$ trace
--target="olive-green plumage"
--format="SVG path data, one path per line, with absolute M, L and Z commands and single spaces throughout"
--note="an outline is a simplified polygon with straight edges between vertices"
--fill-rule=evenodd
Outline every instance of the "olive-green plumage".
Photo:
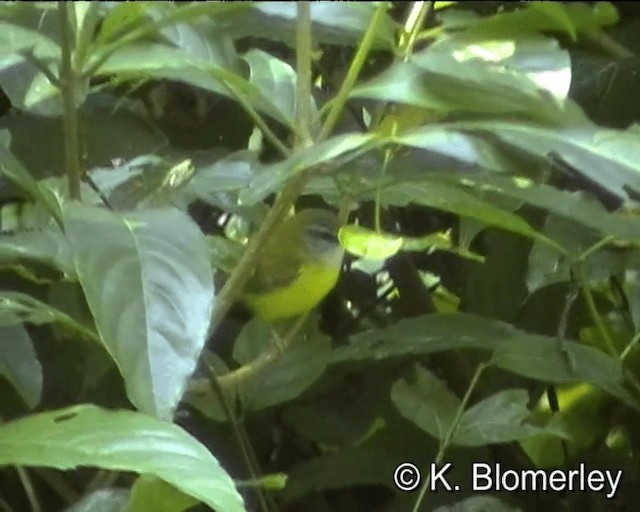
M 260 317 L 269 322 L 294 317 L 310 311 L 327 295 L 335 285 L 339 275 L 344 252 L 337 238 L 339 227 L 338 217 L 329 211 L 318 209 L 306 209 L 287 219 L 277 228 L 261 252 L 255 271 L 247 286 L 243 299 L 244 303 Z

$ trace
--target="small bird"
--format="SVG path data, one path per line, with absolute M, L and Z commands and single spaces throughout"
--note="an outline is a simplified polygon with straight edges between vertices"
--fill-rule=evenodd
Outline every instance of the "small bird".
M 336 284 L 340 273 L 344 251 L 338 240 L 339 221 L 336 215 L 324 209 L 305 209 L 284 221 L 275 231 L 261 252 L 254 272 L 248 283 L 242 300 L 257 316 L 270 323 L 298 316 L 308 312 L 317 306 Z

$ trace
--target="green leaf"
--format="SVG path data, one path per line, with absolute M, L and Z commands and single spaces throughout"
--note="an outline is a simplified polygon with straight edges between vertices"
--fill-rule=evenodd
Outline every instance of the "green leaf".
M 65 229 L 74 249 L 77 274 L 102 340 L 123 375 L 129 399 L 141 410 L 167 419 L 171 417 L 193 371 L 205 341 L 213 304 L 213 278 L 206 241 L 196 225 L 185 214 L 173 209 L 147 210 L 120 215 L 100 208 L 69 202 L 65 211 Z
M 549 121 L 558 124 L 567 124 L 571 121 L 586 121 L 584 115 L 572 106 L 570 110 L 565 107 L 571 79 L 571 63 L 567 52 L 561 49 L 555 40 L 532 36 L 528 38 L 482 41 L 462 41 L 455 39 L 442 39 L 432 45 L 425 51 L 414 54 L 410 60 L 397 62 L 370 81 L 355 87 L 351 96 L 420 106 L 445 114 L 453 112 L 491 114 L 521 114 L 532 119 Z
M 295 31 L 297 16 L 295 4 L 283 2 L 264 2 L 260 3 L 250 3 L 250 9 L 226 13 L 215 17 L 215 21 L 219 24 L 236 39 L 249 36 L 266 38 L 284 42 L 295 48 Z M 359 3 L 314 3 L 310 6 L 314 40 L 323 43 L 335 45 L 349 44 L 354 45 L 360 42 L 373 17 L 377 4 L 373 2 Z M 374 47 L 391 50 L 395 47 L 395 24 L 389 15 L 385 15 L 375 35 Z
M 608 212 L 604 208 L 600 203 L 579 193 L 575 193 L 559 190 L 551 186 L 538 184 L 525 180 L 492 174 L 480 174 L 474 176 L 456 177 L 452 179 L 472 189 L 487 191 L 501 196 L 520 200 L 543 209 L 587 227 L 594 229 L 606 236 L 610 235 L 629 240 L 640 240 L 640 221 L 636 218 Z
M 62 223 L 62 215 L 59 204 L 51 190 L 46 187 L 42 187 L 31 175 L 20 162 L 8 149 L 0 145 L 0 172 L 13 183 L 28 194 L 31 198 L 46 210 L 56 221 L 60 226 Z
M 550 152 L 555 152 L 587 180 L 599 186 L 621 199 L 629 201 L 630 195 L 640 194 L 640 138 L 631 130 L 626 131 L 601 128 L 596 125 L 585 124 L 578 126 L 558 129 L 521 123 L 497 121 L 493 122 L 464 123 L 470 128 L 491 133 L 507 144 L 525 152 L 546 159 Z
M 2 60 L 0 60 L 0 68 L 8 67 L 23 59 L 20 54 L 22 51 L 32 51 L 33 55 L 41 59 L 51 58 L 59 56 L 60 50 L 59 46 L 52 40 L 36 30 L 31 30 L 9 22 L 4 21 L 0 21 L 0 55 L 2 55 Z
M 4 377 L 14 388 L 30 409 L 35 408 L 41 399 L 43 383 L 43 375 L 41 366 L 29 335 L 18 317 L 3 308 L 0 312 L 0 376 Z
M 556 384 L 587 382 L 593 384 L 634 408 L 640 409 L 640 406 L 635 399 L 625 388 L 622 367 L 620 361 L 595 348 L 566 340 L 562 342 L 557 338 L 528 334 L 514 334 L 513 337 L 498 344 L 494 352 L 491 363 L 505 370 L 533 379 Z
M 210 506 L 218 512 L 241 512 L 245 510 L 242 499 L 229 476 L 205 446 L 178 426 L 143 414 L 129 411 L 110 411 L 91 405 L 79 405 L 64 409 L 32 415 L 0 426 L 0 465 L 44 466 L 64 470 L 73 469 L 79 466 L 97 467 L 115 471 L 129 471 L 154 476 Z
M 451 429 L 458 410 L 460 406 L 460 401 L 447 387 L 445 383 L 423 368 L 416 366 L 415 371 L 415 382 L 410 382 L 404 379 L 396 381 L 391 388 L 391 399 L 401 415 L 409 420 L 436 439 L 443 440 Z
M 505 443 L 525 439 L 537 434 L 551 433 L 566 438 L 570 436 L 556 426 L 552 428 L 539 427 L 526 422 L 532 416 L 527 407 L 529 400 L 529 394 L 523 390 L 503 390 L 476 404 L 463 414 L 451 442 L 455 445 L 464 446 L 481 446 L 492 443 Z
M 75 273 L 71 249 L 61 230 L 56 226 L 51 226 L 42 230 L 0 235 L 0 265 L 10 265 L 21 262 L 44 265 L 60 271 L 66 276 L 73 277 Z
M 572 260 L 543 244 L 534 243 L 529 254 L 529 261 L 527 267 L 527 286 L 530 293 L 550 284 L 569 281 L 571 277 Z M 606 233 L 599 235 L 595 231 L 573 221 L 550 213 L 546 219 L 543 231 L 546 235 L 555 240 L 567 250 L 572 255 L 579 256 L 604 238 Z M 590 254 L 582 263 L 584 271 L 589 280 L 600 282 L 619 272 L 624 272 L 625 266 L 633 264 L 633 253 L 620 252 L 613 249 L 603 248 Z M 612 218 L 610 223 L 614 223 L 618 219 Z M 603 212 L 602 215 L 614 216 Z
M 194 506 L 197 505 L 197 501 L 181 492 L 173 486 L 158 478 L 141 475 L 136 481 L 131 490 L 131 495 L 127 512 L 181 512 Z
M 272 117 L 286 126 L 293 126 L 293 106 L 294 96 L 289 96 L 295 77 L 292 70 L 283 62 L 256 50 L 247 54 L 246 58 L 251 68 L 252 76 L 249 80 L 245 79 L 240 65 L 219 52 L 196 52 L 154 43 L 134 43 L 119 49 L 100 67 L 100 74 L 113 74 L 122 79 L 145 78 L 166 79 L 184 83 L 235 99 L 239 96 L 256 109 Z
M 349 133 L 336 136 L 314 145 L 307 149 L 296 152 L 288 158 L 274 164 L 265 165 L 257 168 L 253 178 L 245 189 L 240 193 L 240 199 L 242 203 L 251 205 L 261 200 L 274 191 L 278 190 L 285 181 L 296 174 L 310 168 L 329 161 L 343 155 L 350 153 L 347 157 L 355 158 L 355 153 L 368 149 L 370 144 L 376 140 L 376 136 L 372 134 Z
M 468 348 L 483 348 L 491 351 L 502 340 L 509 338 L 517 331 L 507 324 L 473 315 L 459 313 L 447 315 L 436 314 L 404 319 L 388 328 L 366 331 L 353 336 L 350 343 L 332 350 L 331 363 L 350 361 L 375 360 L 413 354 L 424 354 L 446 350 Z
M 330 340 L 316 332 L 302 336 L 300 340 L 263 369 L 239 386 L 239 394 L 248 410 L 258 410 L 291 400 L 297 397 L 320 377 L 324 371 L 328 363 L 330 352 Z M 265 343 L 264 350 L 269 347 Z
M 534 229 L 522 217 L 493 205 L 458 187 L 434 180 L 425 180 L 416 182 L 404 182 L 396 183 L 392 182 L 387 186 L 382 187 L 380 197 L 382 203 L 398 206 L 402 206 L 412 203 L 427 206 L 454 213 L 461 216 L 475 219 L 489 226 L 497 227 L 538 240 L 557 247 L 555 243 Z M 373 190 L 370 194 L 362 194 L 361 199 L 374 197 L 377 193 Z
M 255 85 L 260 94 L 259 98 L 256 98 L 255 105 L 261 105 L 260 109 L 278 119 L 285 119 L 288 126 L 294 126 L 295 108 L 296 74 L 289 64 L 269 54 L 258 49 L 253 49 L 242 56 L 249 66 L 250 70 L 250 82 Z M 314 119 L 318 113 L 313 97 L 310 97 L 310 114 Z
M 127 2 L 123 3 L 116 3 L 109 9 L 101 24 L 100 29 L 96 37 L 96 42 L 102 44 L 116 39 L 119 33 L 121 35 L 124 30 L 129 30 L 132 25 L 136 25 L 142 20 L 145 13 L 149 7 L 149 4 L 137 2 Z

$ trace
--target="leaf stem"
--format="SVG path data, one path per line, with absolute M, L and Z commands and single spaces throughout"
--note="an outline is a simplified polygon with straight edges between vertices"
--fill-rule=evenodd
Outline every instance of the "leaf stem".
M 617 359 L 618 358 L 618 354 L 612 339 L 604 324 L 604 322 L 595 304 L 594 298 L 585 274 L 582 262 L 575 262 L 574 266 L 580 285 L 582 292 L 590 314 L 603 340 L 610 355 Z
M 332 103 L 331 108 L 323 125 L 317 141 L 323 141 L 331 134 L 347 101 L 353 87 L 365 63 L 370 50 L 373 44 L 379 25 L 382 20 L 387 7 L 386 2 L 380 2 L 374 14 L 371 22 L 361 42 L 338 92 Z
M 310 129 L 311 125 L 311 112 L 310 105 L 312 93 L 311 86 L 312 75 L 311 64 L 312 45 L 311 22 L 311 7 L 309 1 L 302 1 L 297 3 L 296 47 L 296 81 L 295 114 L 296 148 L 305 148 L 311 146 L 313 142 Z
M 443 461 L 445 453 L 457 429 L 461 419 L 465 411 L 472 393 L 477 386 L 481 375 L 489 365 L 486 363 L 481 363 L 477 367 L 463 398 L 457 410 L 453 421 L 441 444 L 434 461 L 435 465 L 440 465 Z M 429 487 L 431 478 L 431 473 L 429 473 L 422 486 L 412 512 L 418 512 L 424 498 Z
M 27 472 L 23 467 L 17 465 L 16 469 L 26 494 L 31 507 L 32 512 L 41 512 L 42 510 L 36 494 L 31 481 Z
M 65 160 L 69 195 L 71 199 L 80 199 L 81 173 L 79 150 L 79 139 L 76 103 L 78 76 L 72 62 L 72 50 L 75 39 L 71 31 L 69 16 L 69 4 L 73 10 L 75 6 L 64 1 L 58 1 L 58 11 L 60 27 L 61 49 L 61 69 L 59 75 L 59 82 L 60 90 L 63 100 L 63 109 Z

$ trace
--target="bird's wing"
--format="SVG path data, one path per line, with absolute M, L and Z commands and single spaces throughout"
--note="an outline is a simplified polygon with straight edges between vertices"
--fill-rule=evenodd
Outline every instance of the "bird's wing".
M 289 243 L 286 245 L 274 243 L 270 243 L 262 252 L 258 263 L 253 275 L 247 285 L 246 292 L 255 293 L 262 293 L 287 286 L 293 282 L 299 276 L 304 259 L 297 248 L 291 248 Z

